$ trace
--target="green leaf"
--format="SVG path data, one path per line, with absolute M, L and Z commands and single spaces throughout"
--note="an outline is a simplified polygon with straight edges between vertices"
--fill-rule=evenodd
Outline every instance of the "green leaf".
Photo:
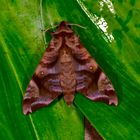
M 140 18 L 140 12 L 139 8 L 140 4 L 137 0 L 131 0 L 127 1 L 121 0 L 116 1 L 106 0 L 66 0 L 68 1 L 60 0 L 34 0 L 27 0 L 19 1 L 21 0 L 7 1 L 1 0 L 0 3 L 1 7 L 0 18 L 0 89 L 0 131 L 0 139 L 4 140 L 7 139 L 38 139 L 42 140 L 71 139 L 82 140 L 84 135 L 83 116 L 80 111 L 85 115 L 102 136 L 104 139 L 115 140 L 113 139 L 126 140 L 139 139 L 140 121 L 139 101 L 140 97 L 140 76 L 139 72 L 140 66 L 140 46 L 140 23 L 138 19 Z M 73 27 L 74 31 L 80 36 L 81 41 L 103 70 L 108 76 L 112 82 L 117 92 L 119 99 L 119 105 L 116 107 L 112 106 L 108 106 L 102 103 L 94 103 L 79 94 L 76 97 L 75 101 L 76 107 L 67 107 L 63 100 L 58 99 L 49 106 L 39 110 L 36 112 L 28 116 L 24 116 L 22 112 L 22 98 L 28 83 L 50 39 L 50 35 L 48 33 L 44 34 L 41 29 L 52 27 L 63 21 L 64 20 L 87 27 L 85 29 Z

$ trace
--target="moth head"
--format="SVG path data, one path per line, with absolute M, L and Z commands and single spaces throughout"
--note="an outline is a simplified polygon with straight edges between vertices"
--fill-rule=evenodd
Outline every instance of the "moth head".
M 43 31 L 47 32 L 51 32 L 52 37 L 53 36 L 63 34 L 70 34 L 74 33 L 72 29 L 71 30 L 71 26 L 76 26 L 82 28 L 86 29 L 84 28 L 86 27 L 80 26 L 82 25 L 70 23 L 66 21 L 62 21 L 61 23 L 60 21 L 60 24 L 53 27 L 51 27 Z M 57 29 L 53 32 L 49 31 L 52 29 L 54 29 L 55 28 Z
M 62 21 L 58 26 L 57 24 L 56 31 L 50 34 L 54 35 L 52 36 L 60 35 L 73 34 L 74 33 L 72 29 L 71 28 L 71 27 L 67 21 Z
M 63 22 L 60 22 L 59 26 L 58 24 L 58 29 L 59 27 L 64 28 L 71 28 L 71 27 L 70 23 L 66 21 L 61 21 Z

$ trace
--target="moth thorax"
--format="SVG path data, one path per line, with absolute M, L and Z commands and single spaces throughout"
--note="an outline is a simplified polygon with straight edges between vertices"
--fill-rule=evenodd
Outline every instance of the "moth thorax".
M 70 62 L 72 61 L 71 55 L 65 50 L 64 49 L 61 57 L 61 63 Z

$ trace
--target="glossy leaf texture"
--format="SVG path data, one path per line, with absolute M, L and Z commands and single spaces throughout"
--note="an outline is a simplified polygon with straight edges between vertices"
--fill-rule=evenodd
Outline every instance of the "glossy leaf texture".
M 104 139 L 114 140 L 115 139 L 124 140 L 139 139 L 140 121 L 139 101 L 140 97 L 140 76 L 139 72 L 140 66 L 140 23 L 138 19 L 140 18 L 140 12 L 139 8 L 140 4 L 139 0 L 131 0 L 127 1 L 121 0 L 116 1 L 106 0 L 92 1 L 94 0 L 67 0 L 67 2 L 63 0 L 52 0 L 54 1 L 46 0 L 34 0 L 21 1 L 17 0 L 13 1 L 6 1 L 2 0 L 0 3 L 1 7 L 0 20 L 0 91 L 0 100 L 1 104 L 0 109 L 0 139 L 20 139 L 21 137 L 26 140 L 33 139 L 41 140 L 72 139 L 82 140 L 84 135 L 83 117 L 83 113 Z M 24 116 L 21 109 L 22 107 L 22 98 L 28 83 L 50 39 L 50 34 L 41 32 L 41 29 L 52 27 L 63 21 L 64 20 L 87 27 L 85 29 L 74 27 L 73 28 L 80 37 L 81 41 L 103 70 L 111 80 L 118 94 L 119 99 L 119 103 L 118 107 L 111 107 L 101 103 L 94 103 L 79 94 L 76 96 L 75 103 L 76 107 L 67 107 L 63 100 L 59 99 L 49 106 L 45 108 L 41 109 L 29 116 Z

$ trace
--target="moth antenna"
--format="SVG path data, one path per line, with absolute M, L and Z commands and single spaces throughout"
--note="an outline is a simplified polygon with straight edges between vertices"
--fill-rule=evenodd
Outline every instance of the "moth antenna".
M 67 24 L 71 26 L 76 26 L 84 29 L 88 29 L 87 28 L 78 24 L 77 24 L 69 23 L 71 24 Z M 43 30 L 43 29 L 40 31 L 47 32 L 51 29 L 58 27 L 60 25 L 55 25 L 55 26 L 48 28 Z
M 46 32 L 47 32 L 51 29 L 58 27 L 58 25 L 51 27 L 41 31 Z
M 69 23 L 71 24 L 67 24 L 69 25 L 76 26 L 84 29 L 88 29 L 87 28 L 81 25 L 77 24 Z

